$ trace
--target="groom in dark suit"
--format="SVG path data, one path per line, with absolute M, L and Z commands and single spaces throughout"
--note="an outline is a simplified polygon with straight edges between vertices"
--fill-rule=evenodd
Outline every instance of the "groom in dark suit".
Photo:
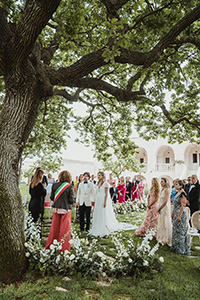
M 192 175 L 191 178 L 191 184 L 188 192 L 188 196 L 189 206 L 191 212 L 191 216 L 196 210 L 197 212 L 200 208 L 200 186 L 197 179 L 198 179 L 196 175 Z

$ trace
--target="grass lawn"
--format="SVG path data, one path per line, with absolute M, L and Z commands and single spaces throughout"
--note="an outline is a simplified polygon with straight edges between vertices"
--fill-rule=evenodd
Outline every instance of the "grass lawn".
M 192 242 L 191 257 L 174 254 L 168 246 L 160 247 L 157 253 L 165 258 L 163 272 L 137 278 L 125 277 L 114 279 L 110 278 L 106 280 L 105 279 L 93 280 L 79 277 L 49 276 L 42 277 L 32 271 L 27 271 L 22 281 L 6 286 L 0 283 L 0 299 L 25 299 L 29 300 L 40 299 L 98 299 L 113 300 L 150 299 L 154 300 L 158 299 L 189 300 L 196 300 L 200 298 L 200 243 L 199 239 L 195 237 Z M 125 221 L 140 225 L 146 212 L 134 213 L 118 216 L 119 221 Z M 105 248 L 105 253 L 110 256 L 116 256 L 113 252 L 110 238 L 99 238 L 98 243 Z M 48 215 L 46 211 L 45 215 L 47 219 L 42 229 L 43 243 L 45 243 L 49 228 Z M 136 244 L 141 242 L 142 238 L 133 235 L 132 231 L 122 232 L 127 239 L 133 237 Z M 78 230 L 78 224 L 71 225 Z M 87 236 L 83 232 L 82 237 Z M 26 193 L 24 188 L 22 193 Z M 155 240 L 151 242 L 155 245 Z

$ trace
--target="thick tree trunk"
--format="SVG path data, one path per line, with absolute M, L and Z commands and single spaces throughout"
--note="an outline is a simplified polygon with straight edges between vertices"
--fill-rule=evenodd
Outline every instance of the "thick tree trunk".
M 17 281 L 26 269 L 26 263 L 24 243 L 24 216 L 20 192 L 18 186 L 18 167 L 24 144 L 26 141 L 34 125 L 44 97 L 44 85 L 36 74 L 31 75 L 30 69 L 26 76 L 12 76 L 5 80 L 6 84 L 6 95 L 3 108 L 0 115 L 0 203 L 0 281 L 7 282 Z

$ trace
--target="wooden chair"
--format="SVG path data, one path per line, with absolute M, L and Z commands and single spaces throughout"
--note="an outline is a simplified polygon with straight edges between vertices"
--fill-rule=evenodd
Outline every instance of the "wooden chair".
M 194 236 L 198 236 L 200 240 L 200 233 L 197 231 L 200 230 L 200 210 L 198 211 L 197 211 L 192 214 L 191 221 L 192 227 L 189 227 L 188 232 L 189 237 L 190 241 L 190 245 L 192 242 L 193 235 Z
M 186 212 L 187 220 L 187 227 L 189 230 L 190 226 L 190 221 L 189 223 L 190 219 L 191 216 L 189 207 L 185 207 L 184 211 Z

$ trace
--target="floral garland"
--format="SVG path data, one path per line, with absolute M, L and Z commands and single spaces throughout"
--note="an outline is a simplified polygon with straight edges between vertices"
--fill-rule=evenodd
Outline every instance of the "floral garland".
M 117 255 L 114 257 L 109 257 L 101 251 L 102 247 L 97 244 L 97 238 L 93 238 L 89 243 L 88 239 L 80 239 L 76 232 L 72 231 L 71 247 L 71 251 L 59 252 L 62 248 L 62 241 L 54 240 L 52 245 L 50 245 L 50 249 L 45 249 L 41 244 L 41 240 L 40 229 L 38 225 L 32 222 L 32 218 L 29 216 L 26 223 L 25 230 L 26 241 L 25 245 L 26 249 L 26 257 L 28 258 L 30 268 L 36 270 L 44 276 L 46 274 L 57 274 L 83 276 L 88 276 L 93 278 L 110 276 L 114 277 L 118 277 L 122 275 L 138 275 L 142 273 L 151 272 L 152 270 L 161 271 L 164 260 L 162 257 L 158 258 L 155 253 L 158 249 L 158 243 L 153 247 L 150 246 L 150 242 L 153 238 L 154 232 L 150 232 L 143 240 L 141 244 L 138 248 L 135 247 L 132 238 L 128 242 L 123 238 L 121 233 L 115 233 L 111 235 L 112 241 Z

